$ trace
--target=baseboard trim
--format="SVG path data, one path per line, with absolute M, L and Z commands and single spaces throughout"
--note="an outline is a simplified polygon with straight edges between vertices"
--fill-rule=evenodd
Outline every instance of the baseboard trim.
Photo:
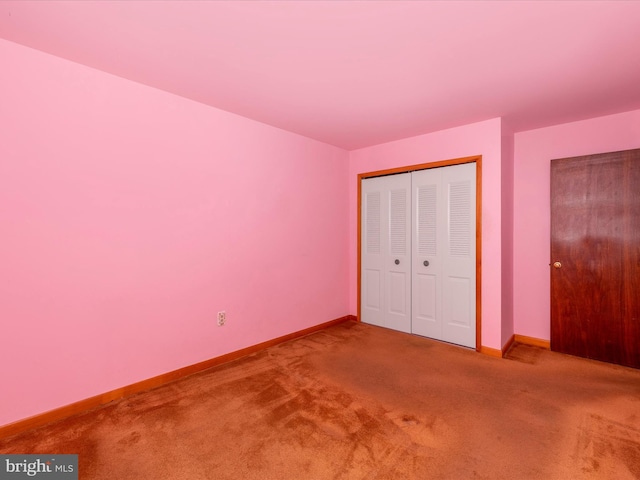
M 172 371 L 98 395 L 24 419 L 5 425 L 0 427 L 0 438 L 8 437 L 56 421 L 84 412 L 122 398 L 144 391 L 149 390 L 219 365 L 241 358 L 279 344 L 308 335 L 335 325 L 349 321 L 356 321 L 356 315 L 347 315 L 336 319 L 264 342 Z
M 502 357 L 504 357 L 508 351 L 512 346 L 515 342 L 515 335 L 512 335 L 502 348 Z
M 499 358 L 502 358 L 503 355 L 502 350 L 484 346 L 480 346 L 480 353 L 486 355 Z
M 515 340 L 515 335 L 512 335 L 507 342 L 503 345 L 502 349 L 496 349 L 489 347 L 481 346 L 479 352 L 483 354 L 499 358 L 503 358 L 508 350 L 510 349 L 513 344 Z
M 504 345 L 501 350 L 489 347 L 481 346 L 479 351 L 483 354 L 495 357 L 503 358 L 515 342 L 518 343 L 550 350 L 550 341 L 522 335 L 514 334 L 509 339 Z
M 531 346 L 536 346 L 550 351 L 550 341 L 528 336 L 521 335 L 515 334 L 515 342 Z

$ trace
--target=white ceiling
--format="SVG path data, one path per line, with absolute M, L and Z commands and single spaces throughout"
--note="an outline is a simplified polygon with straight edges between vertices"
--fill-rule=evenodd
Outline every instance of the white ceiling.
M 351 150 L 375 144 L 501 116 L 511 132 L 640 108 L 640 1 L 258 1 L 49 1 L 1 0 L 0 5 L 0 37 L 228 111 Z

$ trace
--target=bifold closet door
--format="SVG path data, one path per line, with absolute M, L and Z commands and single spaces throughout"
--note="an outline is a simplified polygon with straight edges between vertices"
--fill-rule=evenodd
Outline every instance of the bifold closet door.
M 469 347 L 475 348 L 476 338 L 476 163 L 464 164 L 412 172 L 412 333 Z
M 411 173 L 365 179 L 361 185 L 361 321 L 405 332 L 411 332 L 411 234 L 410 230 L 411 206 Z

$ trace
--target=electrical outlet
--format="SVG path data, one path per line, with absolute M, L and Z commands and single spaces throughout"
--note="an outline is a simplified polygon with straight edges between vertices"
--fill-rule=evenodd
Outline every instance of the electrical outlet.
M 224 325 L 226 321 L 226 312 L 224 311 L 220 311 L 217 315 L 217 325 L 220 326 L 224 326 Z

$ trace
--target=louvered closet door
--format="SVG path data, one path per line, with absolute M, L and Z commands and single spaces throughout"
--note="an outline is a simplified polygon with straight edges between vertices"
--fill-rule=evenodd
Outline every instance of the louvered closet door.
M 411 332 L 411 242 L 410 225 L 411 203 L 410 191 L 411 187 L 411 177 L 408 173 L 368 179 L 362 181 L 361 224 L 361 318 L 363 322 L 407 332 Z
M 442 175 L 440 167 L 412 173 L 413 208 L 412 215 L 413 224 L 412 261 L 413 265 L 412 286 L 412 333 L 438 339 L 442 339 L 442 262 L 441 258 L 444 226 L 446 219 L 446 211 L 443 207 L 441 181 Z
M 413 230 L 412 255 L 412 332 L 421 335 L 469 347 L 475 347 L 476 325 L 476 279 L 475 232 L 476 163 L 465 164 L 412 172 L 412 207 Z

